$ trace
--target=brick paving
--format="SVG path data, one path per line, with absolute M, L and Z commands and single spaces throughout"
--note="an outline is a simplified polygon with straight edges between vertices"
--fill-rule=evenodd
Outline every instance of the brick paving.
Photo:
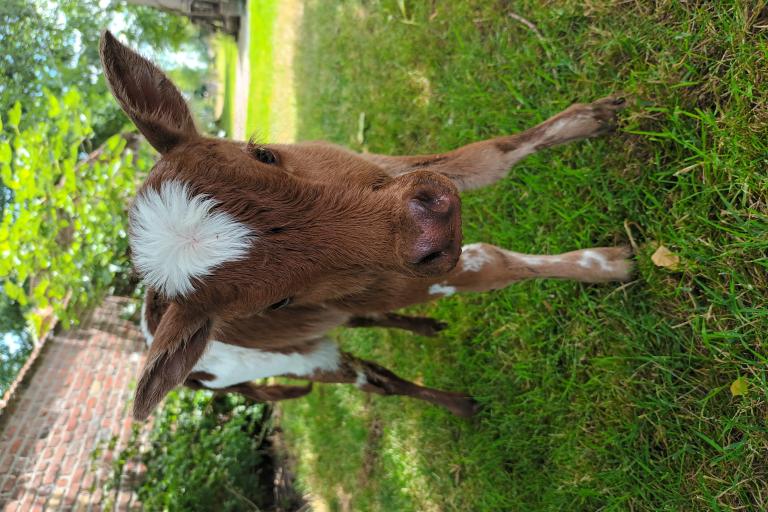
M 56 511 L 139 510 L 140 505 L 129 488 L 130 479 L 135 478 L 138 467 L 130 465 L 119 487 L 105 492 L 103 483 L 112 476 L 112 462 L 131 435 L 132 427 L 129 406 L 134 381 L 143 358 L 143 339 L 136 325 L 119 317 L 128 299 L 109 297 L 79 329 L 61 333 L 48 340 L 32 370 L 25 378 L 14 401 L 2 414 L 2 431 L 0 435 L 0 508 L 4 511 Z M 147 425 L 141 429 L 146 435 Z

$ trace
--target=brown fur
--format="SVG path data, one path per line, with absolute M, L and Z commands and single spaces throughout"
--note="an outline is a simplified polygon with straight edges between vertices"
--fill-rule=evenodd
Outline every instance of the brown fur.
M 535 277 L 569 278 L 589 282 L 627 279 L 631 268 L 624 248 L 592 248 L 608 265 L 585 264 L 583 250 L 540 261 L 486 244 L 482 269 L 460 257 L 461 233 L 458 192 L 491 184 L 505 176 L 511 166 L 537 149 L 599 135 L 610 129 L 624 100 L 608 98 L 586 105 L 578 104 L 526 132 L 468 145 L 445 154 L 410 156 L 361 155 L 327 143 L 276 144 L 261 147 L 199 135 L 181 94 L 158 68 L 105 33 L 100 48 L 106 76 L 118 102 L 161 156 L 142 188 L 158 189 L 165 180 L 184 181 L 194 193 L 215 198 L 219 207 L 252 230 L 257 238 L 245 259 L 224 263 L 196 282 L 194 292 L 171 300 L 150 289 L 146 296 L 146 321 L 155 338 L 138 385 L 134 411 L 135 417 L 144 419 L 167 391 L 179 384 L 205 387 L 206 375 L 188 375 L 210 339 L 276 353 L 306 352 L 316 345 L 327 331 L 339 325 L 400 327 L 433 336 L 442 326 L 428 319 L 408 319 L 390 311 L 437 298 L 433 286 L 459 291 L 481 291 L 503 287 L 516 280 Z M 383 394 L 403 394 L 444 406 L 456 415 L 470 416 L 477 408 L 467 395 L 422 388 L 377 365 L 345 353 L 336 372 L 319 372 L 306 378 L 321 382 L 357 383 L 364 374 L 363 390 Z M 243 383 L 223 390 L 243 393 L 256 399 L 292 398 L 310 391 L 308 387 L 264 387 Z

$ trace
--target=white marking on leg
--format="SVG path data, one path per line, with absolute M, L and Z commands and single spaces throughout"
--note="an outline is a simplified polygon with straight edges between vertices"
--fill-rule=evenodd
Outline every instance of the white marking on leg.
M 562 258 L 555 256 L 538 256 L 524 255 L 520 254 L 515 256 L 520 259 L 524 264 L 532 266 L 537 266 L 542 265 L 548 263 L 558 263 L 562 261 Z
M 366 374 L 363 371 L 359 370 L 356 372 L 357 376 L 355 384 L 358 388 L 361 388 L 365 386 L 368 382 Z
M 283 353 L 266 351 L 227 344 L 215 340 L 210 342 L 207 351 L 194 367 L 193 371 L 203 371 L 215 375 L 215 380 L 203 382 L 207 388 L 221 388 L 262 378 L 289 374 L 299 376 L 308 376 L 317 371 L 336 371 L 340 363 L 340 355 L 336 343 L 326 340 L 321 342 L 309 353 Z
M 587 137 L 599 126 L 591 115 L 581 114 L 573 114 L 561 119 L 559 119 L 546 128 L 543 138 L 550 140 L 545 140 L 545 143 L 560 143 L 577 138 Z
M 146 189 L 136 200 L 131 212 L 131 244 L 134 262 L 145 283 L 157 289 L 168 297 L 186 294 L 194 290 L 193 279 L 207 276 L 216 266 L 245 257 L 250 249 L 253 236 L 250 229 L 225 212 L 213 212 L 216 201 L 203 195 L 191 196 L 188 185 L 178 181 L 167 181 L 162 183 L 159 192 L 153 189 Z
M 456 293 L 456 288 L 452 286 L 448 286 L 445 282 L 441 284 L 433 284 L 428 290 L 431 295 L 435 295 L 450 296 Z
M 596 262 L 599 266 L 601 270 L 606 271 L 612 271 L 613 267 L 603 255 L 594 251 L 590 250 L 584 250 L 580 259 L 577 264 L 583 268 L 591 268 L 594 264 L 591 262 Z
M 532 256 L 520 255 L 519 258 L 521 260 L 526 264 L 532 266 L 538 266 L 544 263 L 544 257 L 536 256 Z
M 140 326 L 142 332 L 144 336 L 147 347 L 151 347 L 154 338 L 153 337 L 149 330 L 146 315 L 146 299 L 142 303 L 141 311 Z
M 462 249 L 461 259 L 462 265 L 462 269 L 467 271 L 474 272 L 480 271 L 486 264 L 492 261 L 492 257 L 481 243 L 476 243 L 474 244 L 465 245 Z
M 556 121 L 546 128 L 544 135 L 544 137 L 557 137 L 560 131 L 567 128 L 570 123 L 571 119 L 567 118 L 565 119 L 560 119 Z
M 524 144 L 519 147 L 511 151 L 506 154 L 506 161 L 513 164 L 532 154 L 536 151 L 534 144 Z

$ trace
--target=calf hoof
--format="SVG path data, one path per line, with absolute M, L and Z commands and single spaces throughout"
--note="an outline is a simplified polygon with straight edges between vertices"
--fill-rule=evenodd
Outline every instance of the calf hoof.
M 617 113 L 628 105 L 625 98 L 620 96 L 610 96 L 587 104 L 574 104 L 556 117 L 556 121 L 547 129 L 547 135 L 556 137 L 562 141 L 574 140 L 601 136 L 614 130 L 617 124 Z
M 448 327 L 448 324 L 431 318 L 423 317 L 425 318 L 419 318 L 419 322 L 413 326 L 413 331 L 417 334 L 428 337 L 433 337 L 437 335 L 442 331 Z
M 595 248 L 582 251 L 578 264 L 585 269 L 592 271 L 587 282 L 598 282 L 629 281 L 634 273 L 635 263 L 632 258 L 633 252 L 629 246 L 619 246 L 617 247 L 607 247 Z
M 466 418 L 470 418 L 476 415 L 481 409 L 481 405 L 476 400 L 471 397 L 458 397 L 450 404 L 446 404 L 446 408 L 453 414 L 458 417 Z
M 599 126 L 592 136 L 599 136 L 603 134 L 614 130 L 617 123 L 617 113 L 628 105 L 625 98 L 620 96 L 610 96 L 598 100 L 590 104 L 584 106 L 589 110 L 591 115 L 597 122 Z

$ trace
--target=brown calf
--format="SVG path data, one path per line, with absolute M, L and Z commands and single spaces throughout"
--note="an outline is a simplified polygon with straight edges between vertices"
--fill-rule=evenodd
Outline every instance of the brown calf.
M 433 320 L 398 315 L 390 312 L 457 292 L 494 290 L 527 278 L 560 278 L 599 282 L 627 279 L 632 267 L 626 247 L 595 248 L 551 256 L 520 254 L 487 244 L 461 245 L 459 192 L 492 184 L 505 176 L 512 164 L 540 149 L 609 132 L 624 101 L 610 97 L 590 104 L 577 104 L 526 132 L 471 144 L 444 154 L 398 157 L 357 153 L 326 143 L 260 145 L 205 137 L 198 132 L 182 95 L 158 68 L 104 32 L 100 49 L 107 80 L 120 105 L 161 156 L 131 206 L 131 243 L 134 265 L 148 287 L 141 319 L 150 349 L 137 389 L 133 416 L 144 419 L 168 391 L 180 384 L 241 393 L 261 401 L 298 397 L 309 392 L 311 387 L 255 385 L 254 379 L 282 375 L 319 382 L 354 383 L 365 391 L 387 395 L 406 395 L 440 405 L 460 416 L 469 416 L 477 410 L 475 402 L 464 394 L 429 389 L 401 379 L 385 368 L 340 351 L 324 334 L 338 325 L 395 327 L 433 336 L 443 325 Z

